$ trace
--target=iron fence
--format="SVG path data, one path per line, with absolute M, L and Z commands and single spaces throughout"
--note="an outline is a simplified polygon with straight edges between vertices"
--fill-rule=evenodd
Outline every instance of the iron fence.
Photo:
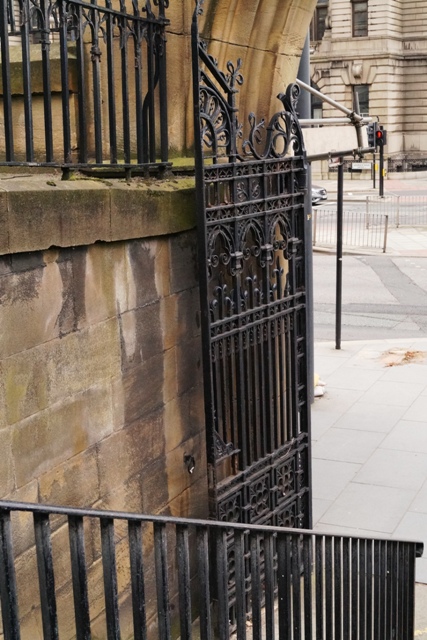
M 168 158 L 166 67 L 166 47 L 165 28 L 168 23 L 165 12 L 170 0 L 34 0 L 6 0 L 0 7 L 1 85 L 4 136 L 0 136 L 0 164 L 48 165 L 69 167 L 113 165 L 132 168 L 136 165 L 152 168 L 166 165 Z
M 366 201 L 366 215 L 377 214 L 389 215 L 390 224 L 396 227 L 403 226 L 407 226 L 422 227 L 427 226 L 427 195 L 387 195 L 383 197 L 377 196 L 367 196 Z
M 387 242 L 388 222 L 388 216 L 381 213 L 367 213 L 359 211 L 348 211 L 343 213 L 343 247 L 350 248 L 378 249 L 386 253 Z M 313 246 L 335 247 L 337 240 L 337 211 L 321 210 L 313 209 Z
M 203 640 L 228 640 L 235 629 L 238 640 L 245 640 L 249 627 L 252 639 L 312 640 L 350 638 L 385 638 L 412 639 L 414 631 L 414 602 L 415 560 L 422 555 L 422 543 L 328 535 L 311 531 L 139 515 L 117 512 L 56 507 L 0 501 L 0 591 L 3 632 L 6 640 L 19 640 L 22 627 L 29 624 L 32 636 L 46 639 L 104 637 L 117 640 L 121 637 L 132 637 L 137 640 L 199 637 Z M 235 577 L 235 590 L 231 603 L 228 588 L 231 566 Z M 251 578 L 249 586 L 244 580 L 249 571 Z M 230 623 L 230 606 L 236 616 Z

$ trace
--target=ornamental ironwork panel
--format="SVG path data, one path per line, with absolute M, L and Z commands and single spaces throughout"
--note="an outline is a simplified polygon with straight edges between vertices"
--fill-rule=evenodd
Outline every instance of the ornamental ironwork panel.
M 299 90 L 295 84 L 278 96 L 282 108 L 267 121 L 251 113 L 244 124 L 240 121 L 237 107 L 238 89 L 244 82 L 242 61 L 228 62 L 226 72 L 222 71 L 199 37 L 197 21 L 202 9 L 199 1 L 193 20 L 193 59 L 196 173 L 200 259 L 200 279 L 205 387 L 207 446 L 211 516 L 224 521 L 303 527 L 310 527 L 310 431 L 307 371 L 306 284 L 304 249 L 304 223 L 307 173 L 303 140 L 295 108 Z

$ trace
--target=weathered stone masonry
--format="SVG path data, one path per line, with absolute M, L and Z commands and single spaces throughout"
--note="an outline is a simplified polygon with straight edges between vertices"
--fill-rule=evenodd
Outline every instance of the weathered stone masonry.
M 57 177 L 1 179 L 0 206 L 1 227 L 0 288 L 0 496 L 15 500 L 200 517 L 207 516 L 205 445 L 199 326 L 199 295 L 197 285 L 194 196 L 191 180 L 174 180 L 150 185 L 118 183 L 114 187 L 99 181 L 62 182 Z M 39 611 L 30 605 L 37 602 L 32 527 L 26 520 L 19 541 L 18 579 L 28 596 L 22 599 L 23 638 L 34 638 Z M 102 571 L 98 535 L 94 530 L 88 561 L 91 594 L 99 592 L 92 605 L 94 622 L 103 611 Z M 69 559 L 65 553 L 63 572 L 56 570 L 56 585 L 65 603 L 59 621 L 66 638 L 72 627 L 73 612 L 70 603 L 70 584 L 65 581 Z M 129 577 L 124 550 L 122 559 L 118 545 L 118 561 L 122 602 L 126 603 L 129 591 Z M 66 548 L 66 528 L 58 520 L 53 537 L 54 554 Z M 182 458 L 189 452 L 196 460 L 195 472 L 190 476 Z

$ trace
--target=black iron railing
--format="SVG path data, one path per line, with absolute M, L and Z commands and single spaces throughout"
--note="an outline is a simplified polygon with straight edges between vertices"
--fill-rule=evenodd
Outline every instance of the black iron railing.
M 0 135 L 0 164 L 44 164 L 61 166 L 114 165 L 128 167 L 166 164 L 168 157 L 166 68 L 165 10 L 170 0 L 6 0 L 0 4 L 1 93 L 4 135 Z
M 289 640 L 364 638 L 410 640 L 414 634 L 414 597 L 415 559 L 422 554 L 422 543 L 328 535 L 309 531 L 139 515 L 105 511 L 52 507 L 1 501 L 0 506 L 0 590 L 3 631 L 6 640 L 19 640 L 21 626 L 30 622 L 33 636 L 48 639 L 75 637 L 80 640 L 98 637 L 113 639 L 132 636 L 136 640 L 158 637 L 162 640 L 192 638 L 228 640 L 235 625 L 238 640 L 246 639 L 247 629 L 254 640 L 263 638 Z M 228 585 L 232 571 L 236 591 L 230 602 Z

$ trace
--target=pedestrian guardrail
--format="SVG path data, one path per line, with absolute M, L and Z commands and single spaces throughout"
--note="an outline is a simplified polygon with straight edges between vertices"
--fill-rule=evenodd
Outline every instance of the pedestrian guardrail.
M 427 196 L 421 195 L 387 195 L 383 197 L 373 195 L 366 198 L 366 215 L 379 214 L 388 215 L 390 224 L 396 227 L 403 226 L 412 226 L 416 227 L 423 226 L 427 226 Z
M 388 221 L 388 216 L 380 213 L 368 213 L 357 211 L 343 211 L 343 247 L 353 249 L 369 249 L 373 250 L 377 249 L 386 252 L 387 243 Z M 337 240 L 337 214 L 336 210 L 313 209 L 313 246 L 324 247 L 332 247 L 336 246 Z
M 0 592 L 3 635 L 8 640 L 18 640 L 21 636 L 51 640 L 74 637 L 78 640 L 100 637 L 117 640 L 122 637 L 191 640 L 192 636 L 205 640 L 228 640 L 235 629 L 239 640 L 245 640 L 249 621 L 253 640 L 281 638 L 293 640 L 343 637 L 412 640 L 414 635 L 415 560 L 422 554 L 423 543 L 328 534 L 304 530 L 132 514 L 100 510 L 79 509 L 0 501 Z M 235 581 L 234 595 L 228 590 L 230 579 Z

